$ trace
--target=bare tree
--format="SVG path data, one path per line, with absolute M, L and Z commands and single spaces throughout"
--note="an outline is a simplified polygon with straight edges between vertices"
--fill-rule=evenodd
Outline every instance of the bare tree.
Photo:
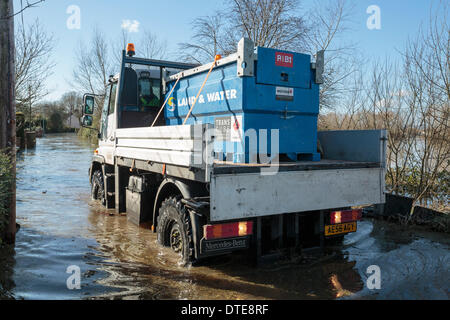
M 99 28 L 95 28 L 89 44 L 80 43 L 77 50 L 77 62 L 73 72 L 73 84 L 81 91 L 95 93 L 101 95 L 105 95 L 105 86 L 108 84 L 109 76 L 119 72 L 122 55 L 122 50 L 126 49 L 127 44 L 133 40 L 129 33 L 124 29 L 118 38 L 111 46 L 109 41 Z M 144 58 L 163 59 L 167 56 L 167 43 L 158 39 L 155 35 L 145 29 L 136 45 L 137 55 Z
M 115 41 L 113 42 L 112 49 L 112 54 L 114 63 L 118 66 L 121 64 L 122 58 L 122 51 L 127 49 L 127 44 L 131 42 L 131 38 L 129 32 L 124 29 L 122 29 L 119 38 Z
M 229 20 L 234 22 L 227 31 L 236 30 L 234 34 L 239 36 L 233 40 L 234 47 L 238 40 L 243 36 L 253 40 L 256 46 L 261 46 L 287 50 L 292 49 L 301 50 L 305 48 L 306 23 L 303 17 L 298 15 L 299 1 L 295 0 L 234 0 L 229 7 L 230 11 Z
M 369 84 L 366 90 L 367 103 L 364 107 L 360 119 L 364 128 L 369 129 L 381 129 L 388 128 L 388 133 L 387 174 L 388 188 L 393 192 L 399 194 L 403 194 L 407 193 L 406 187 L 408 184 L 408 173 L 412 165 L 411 158 L 413 155 L 413 148 L 417 141 L 417 114 L 413 104 L 408 103 L 408 85 L 403 77 L 404 71 L 400 69 L 386 59 L 385 63 L 375 63 L 373 66 L 372 76 Z
M 402 56 L 403 64 L 395 64 L 388 58 L 383 62 L 377 62 L 372 65 L 370 73 L 362 70 L 360 78 L 356 85 L 360 90 L 351 91 L 347 103 L 340 106 L 341 113 L 331 112 L 321 115 L 320 127 L 327 129 L 388 129 L 388 145 L 386 182 L 388 190 L 396 194 L 411 196 L 414 200 L 414 204 L 444 206 L 444 210 L 448 210 L 448 185 L 450 162 L 450 104 L 449 84 L 450 74 L 450 30 L 447 20 L 449 5 L 444 1 L 437 8 L 431 11 L 428 27 L 421 29 L 416 38 L 408 42 Z M 365 73 L 370 76 L 361 76 Z
M 102 32 L 96 28 L 88 45 L 80 42 L 79 46 L 77 50 L 76 64 L 73 71 L 73 87 L 78 89 L 79 92 L 86 93 L 91 93 L 96 95 L 96 105 L 103 106 L 106 91 L 109 80 L 109 76 L 114 74 L 115 71 L 113 61 L 114 57 L 112 56 L 110 46 L 108 41 Z M 94 130 L 85 130 L 82 128 L 79 133 L 82 136 L 96 143 L 97 135 Z M 101 108 L 96 108 L 94 115 L 94 127 L 99 128 L 99 121 L 101 112 Z
M 258 46 L 262 46 L 288 50 L 294 50 L 305 49 L 304 40 L 307 29 L 305 21 L 298 13 L 299 0 L 234 0 L 229 2 L 223 10 L 212 15 L 195 19 L 192 23 L 194 34 L 191 41 L 179 44 L 182 59 L 203 63 L 213 59 L 217 53 L 227 55 L 236 51 L 236 47 L 240 38 L 245 37 L 250 39 Z
M 360 89 L 352 86 L 354 83 L 353 75 L 359 76 L 355 73 L 361 68 L 361 62 L 357 54 L 356 45 L 348 40 L 351 30 L 352 19 L 354 7 L 353 1 L 345 0 L 329 0 L 325 1 L 316 2 L 306 15 L 308 29 L 305 35 L 305 45 L 309 53 L 313 55 L 320 50 L 325 50 L 326 54 L 324 72 L 324 83 L 321 87 L 320 92 L 320 101 L 321 109 L 333 110 L 343 97 L 346 94 L 351 90 L 356 90 Z
M 118 40 L 114 41 L 114 45 L 112 47 L 112 54 L 114 62 L 118 68 L 120 65 L 122 57 L 122 51 L 126 49 L 128 43 L 134 42 L 136 46 L 136 55 L 139 57 L 151 59 L 157 59 L 162 60 L 167 58 L 167 42 L 159 39 L 157 36 L 148 30 L 143 30 L 139 38 L 133 37 L 130 33 L 123 29 Z
M 16 52 L 15 56 L 16 62 L 15 67 L 16 81 L 15 85 L 17 108 L 26 114 L 30 112 L 30 106 L 44 97 L 49 93 L 46 87 L 46 80 L 50 77 L 53 72 L 53 68 L 55 64 L 51 58 L 55 42 L 55 40 L 52 35 L 47 34 L 38 20 L 28 26 L 24 26 L 23 22 L 19 24 L 17 31 L 15 43 L 16 43 Z
M 64 94 L 61 98 L 59 102 L 59 103 L 67 115 L 68 122 L 68 126 L 71 128 L 73 123 L 72 122 L 72 116 L 74 115 L 81 116 L 81 110 L 79 110 L 82 105 L 82 96 L 78 93 L 74 91 L 72 91 Z
M 185 42 L 179 44 L 180 59 L 193 62 L 200 63 L 213 60 L 216 55 L 220 53 L 226 55 L 231 53 L 234 47 L 229 45 L 230 40 L 224 39 L 222 29 L 225 23 L 225 16 L 219 12 L 211 16 L 200 17 L 196 19 L 191 23 L 194 34 L 192 38 L 193 42 Z
M 414 151 L 416 155 L 413 159 L 417 177 L 417 182 L 415 190 L 415 203 L 424 203 L 424 200 L 436 197 L 436 189 L 440 189 L 437 177 L 443 173 L 447 174 L 450 167 L 450 131 L 449 127 L 450 105 L 450 28 L 447 21 L 450 5 L 443 0 L 436 9 L 430 11 L 429 27 L 420 31 L 417 38 L 409 42 L 405 51 L 405 73 L 409 87 L 409 102 L 417 112 L 418 129 L 420 133 Z
M 250 39 L 258 46 L 309 53 L 314 56 L 319 50 L 326 50 L 324 83 L 321 87 L 320 96 L 320 103 L 321 109 L 334 109 L 342 95 L 350 91 L 351 77 L 360 65 L 355 53 L 355 45 L 344 41 L 342 36 L 350 31 L 349 26 L 351 19 L 353 7 L 349 0 L 331 0 L 318 2 L 310 11 L 301 13 L 301 8 L 299 0 L 234 0 L 229 2 L 223 10 L 210 16 L 201 17 L 196 19 L 191 23 L 194 31 L 191 41 L 179 44 L 180 58 L 187 61 L 202 63 L 213 60 L 216 54 L 228 55 L 236 51 L 236 46 L 241 37 L 245 37 Z
M 96 28 L 90 42 L 87 47 L 84 43 L 80 43 L 76 53 L 77 54 L 75 67 L 73 71 L 73 81 L 75 85 L 80 91 L 93 93 L 101 95 L 105 95 L 105 90 L 109 77 L 113 72 L 112 58 L 108 41 L 102 32 Z
M 24 1 L 20 0 L 21 8 L 18 12 L 12 13 L 10 15 L 2 17 L 0 17 L 1 18 L 7 19 L 15 17 L 16 15 L 23 14 L 24 11 L 30 8 L 34 8 L 35 7 L 39 4 L 43 2 L 45 2 L 45 0 L 38 0 L 30 3 L 28 0 L 25 6 L 23 6 L 23 2 Z
M 148 30 L 144 30 L 142 34 L 140 42 L 138 42 L 138 47 L 136 48 L 138 56 L 145 58 L 153 59 L 157 59 L 161 60 L 167 58 L 167 43 L 165 40 L 161 40 L 154 34 Z
M 120 71 L 120 65 L 122 57 L 122 50 L 126 49 L 126 44 L 132 40 L 131 34 L 123 30 L 118 40 L 111 45 L 103 33 L 98 28 L 95 29 L 91 40 L 89 44 L 80 43 L 77 52 L 77 62 L 73 72 L 73 78 L 72 82 L 75 88 L 84 93 L 93 93 L 98 95 L 96 101 L 98 106 L 102 106 L 110 76 Z M 167 52 L 167 44 L 163 41 L 159 40 L 155 35 L 148 31 L 144 31 L 140 38 L 140 42 L 136 43 L 137 55 L 145 58 L 164 59 Z M 98 126 L 101 108 L 96 108 L 96 112 L 94 116 L 94 124 Z M 89 139 L 97 137 L 91 134 L 95 131 L 90 130 L 88 133 L 81 133 Z

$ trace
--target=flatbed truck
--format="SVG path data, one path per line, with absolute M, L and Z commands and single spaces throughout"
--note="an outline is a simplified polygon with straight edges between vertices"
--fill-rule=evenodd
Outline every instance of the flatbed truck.
M 302 102 L 313 105 L 318 104 L 318 87 L 322 81 L 323 59 L 319 53 L 313 64 L 309 56 L 283 51 L 256 47 L 247 39 L 242 39 L 235 54 L 202 66 L 184 63 L 138 58 L 133 56 L 134 47 L 124 50 L 120 74 L 111 76 L 102 108 L 98 147 L 95 151 L 89 171 L 92 198 L 118 213 L 126 213 L 131 223 L 148 226 L 158 235 L 158 242 L 178 253 L 183 264 L 195 262 L 207 257 L 231 253 L 240 250 L 249 250 L 257 261 L 276 252 L 299 251 L 312 247 L 323 247 L 330 242 L 341 241 L 346 234 L 357 231 L 357 221 L 361 219 L 359 206 L 383 203 L 387 132 L 383 130 L 313 132 L 317 125 L 317 114 L 306 110 Z M 255 141 L 272 140 L 265 148 L 266 161 L 262 161 L 261 148 L 249 146 L 253 135 L 247 133 L 251 117 L 270 114 L 270 121 L 257 128 Z M 82 124 L 88 127 L 92 125 L 96 96 L 87 93 L 84 98 Z M 273 93 L 274 98 L 266 111 L 245 109 L 242 101 L 248 101 L 249 105 L 263 104 Z M 262 134 L 260 129 L 267 127 L 271 133 L 278 128 L 276 135 Z M 275 149 L 275 138 L 282 140 Z

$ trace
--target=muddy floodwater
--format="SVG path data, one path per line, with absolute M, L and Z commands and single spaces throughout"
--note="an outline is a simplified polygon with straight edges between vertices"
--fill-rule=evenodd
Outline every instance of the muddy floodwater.
M 156 245 L 156 235 L 146 228 L 139 228 L 128 222 L 126 217 L 115 215 L 91 201 L 88 171 L 93 148 L 72 134 L 61 135 L 50 135 L 38 140 L 36 150 L 23 152 L 18 158 L 17 219 L 21 226 L 14 249 L 4 248 L 0 250 L 0 297 L 20 299 L 273 299 L 448 299 L 450 286 L 450 240 L 448 235 L 407 228 L 380 221 L 364 220 L 358 224 L 358 232 L 347 236 L 343 245 L 329 249 L 324 255 L 314 253 L 287 261 L 270 262 L 256 268 L 246 261 L 244 253 L 211 259 L 196 267 L 184 268 L 177 265 L 177 257 L 170 251 Z M 368 289 L 367 281 L 373 273 L 367 273 L 368 266 L 378 266 L 381 274 L 381 289 Z M 67 281 L 72 274 L 66 272 L 79 268 L 81 275 L 81 289 L 68 290 Z

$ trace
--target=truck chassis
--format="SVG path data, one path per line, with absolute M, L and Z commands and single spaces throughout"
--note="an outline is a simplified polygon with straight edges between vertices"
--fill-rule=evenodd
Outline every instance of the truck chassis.
M 205 134 L 213 125 L 201 125 L 122 129 L 116 129 L 114 140 L 115 144 L 114 164 L 108 164 L 102 156 L 96 154 L 90 169 L 90 176 L 94 199 L 98 197 L 98 187 L 94 182 L 96 175 L 103 178 L 104 197 L 103 201 L 106 207 L 121 213 L 127 212 L 130 220 L 137 224 L 148 223 L 153 231 L 158 233 L 158 240 L 163 245 L 171 247 L 182 256 L 183 263 L 194 262 L 206 257 L 225 254 L 238 250 L 250 249 L 256 261 L 288 248 L 296 251 L 310 247 L 322 247 L 330 241 L 342 240 L 343 235 L 325 236 L 325 226 L 330 223 L 331 212 L 346 210 L 351 207 L 384 202 L 384 183 L 386 130 L 319 132 L 323 153 L 323 160 L 319 162 L 286 162 L 277 164 L 277 172 L 273 174 L 261 174 L 268 165 L 246 165 L 213 160 L 214 135 Z M 217 225 L 228 227 L 244 222 L 251 223 L 251 231 L 243 236 L 231 233 L 223 237 L 207 239 L 206 228 Z M 139 204 L 145 198 L 151 204 L 134 209 L 130 208 L 137 200 L 127 201 L 131 196 L 130 179 L 141 178 L 146 187 L 140 189 Z

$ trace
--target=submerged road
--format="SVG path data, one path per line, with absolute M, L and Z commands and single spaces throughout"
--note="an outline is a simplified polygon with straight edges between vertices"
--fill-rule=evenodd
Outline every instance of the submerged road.
M 347 236 L 343 246 L 330 249 L 324 257 L 306 256 L 299 259 L 269 263 L 257 268 L 243 262 L 241 254 L 211 259 L 197 267 L 183 268 L 176 265 L 177 257 L 170 251 L 156 245 L 156 235 L 149 230 L 129 224 L 125 216 L 117 216 L 90 200 L 90 188 L 88 180 L 88 170 L 93 149 L 90 145 L 80 141 L 72 134 L 50 135 L 38 140 L 36 150 L 23 152 L 18 158 L 17 205 L 18 222 L 21 226 L 15 249 L 0 249 L 0 297 L 20 299 L 261 299 L 450 299 L 450 239 L 448 235 L 407 228 L 380 221 L 365 220 L 359 223 L 358 232 Z M 80 289 L 69 290 L 66 282 L 72 273 L 67 273 L 68 269 L 72 272 L 78 268 L 81 273 Z M 380 289 L 369 289 L 366 282 L 373 283 L 369 266 L 378 266 L 381 276 Z

